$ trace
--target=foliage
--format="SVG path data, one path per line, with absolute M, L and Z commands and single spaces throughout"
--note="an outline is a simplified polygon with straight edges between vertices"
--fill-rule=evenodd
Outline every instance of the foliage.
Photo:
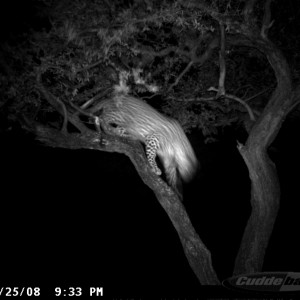
M 218 85 L 219 69 L 218 47 L 213 48 L 207 59 L 200 63 L 196 60 L 204 55 L 214 37 L 219 35 L 219 25 L 206 10 L 186 5 L 181 1 L 138 0 L 134 1 L 80 0 L 37 0 L 31 2 L 35 12 L 34 16 L 40 26 L 32 26 L 30 31 L 21 32 L 21 27 L 17 36 L 2 45 L 1 65 L 3 69 L 1 76 L 1 108 L 15 120 L 15 116 L 21 113 L 28 117 L 45 123 L 56 116 L 58 123 L 62 121 L 52 106 L 47 103 L 36 85 L 38 77 L 50 93 L 66 104 L 71 103 L 80 106 L 90 99 L 112 88 L 119 80 L 119 71 L 127 71 L 131 76 L 127 83 L 131 89 L 131 93 L 139 97 L 150 98 L 154 96 L 147 86 L 156 86 L 154 99 L 160 99 L 160 103 L 153 103 L 149 98 L 149 103 L 178 119 L 185 129 L 197 128 L 202 130 L 204 136 L 216 135 L 219 128 L 233 124 L 244 119 L 247 112 L 241 104 L 224 98 L 212 98 L 215 94 L 207 89 Z M 266 102 L 275 83 L 274 75 L 266 59 L 257 51 L 246 47 L 228 46 L 226 56 L 226 91 L 243 99 L 250 98 L 262 91 L 266 90 L 265 94 L 251 100 L 251 104 L 258 113 Z M 209 3 L 215 9 L 239 20 L 244 1 L 215 1 Z M 141 70 L 139 75 L 143 80 L 143 84 L 138 84 L 133 74 L 137 69 Z M 196 62 L 184 73 L 185 67 L 194 60 Z M 233 31 L 228 25 L 226 29 L 228 36 Z M 256 8 L 259 16 L 262 8 L 258 5 Z

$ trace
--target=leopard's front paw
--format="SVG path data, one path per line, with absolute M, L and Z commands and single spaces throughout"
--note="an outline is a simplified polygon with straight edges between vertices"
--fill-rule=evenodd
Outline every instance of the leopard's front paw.
M 157 166 L 156 168 L 152 168 L 153 172 L 157 175 L 159 176 L 163 173 L 161 171 Z

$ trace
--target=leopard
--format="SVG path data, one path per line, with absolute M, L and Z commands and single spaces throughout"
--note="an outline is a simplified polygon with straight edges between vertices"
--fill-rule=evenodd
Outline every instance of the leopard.
M 156 175 L 160 176 L 162 173 L 156 162 L 157 155 L 162 164 L 168 184 L 177 191 L 179 186 L 181 186 L 181 179 L 187 182 L 193 177 L 198 166 L 198 161 L 191 145 L 187 137 L 178 121 L 159 112 L 146 102 L 138 98 L 128 95 L 118 94 L 111 98 L 103 100 L 97 108 L 101 113 L 101 119 L 111 130 L 115 134 L 124 137 L 139 141 L 145 145 L 146 157 L 151 168 Z

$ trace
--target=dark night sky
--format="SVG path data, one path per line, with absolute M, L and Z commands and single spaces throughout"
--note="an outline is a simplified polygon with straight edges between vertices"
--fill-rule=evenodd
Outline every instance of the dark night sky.
M 47 281 L 48 273 L 58 282 L 92 282 L 99 278 L 108 286 L 114 283 L 116 290 L 137 291 L 135 283 L 143 293 L 151 285 L 155 285 L 158 291 L 168 293 L 197 293 L 199 286 L 185 258 L 176 232 L 151 191 L 141 181 L 128 158 L 121 154 L 101 153 L 94 151 L 76 151 L 61 149 L 51 149 L 28 142 L 28 137 L 23 138 L 10 137 L 6 144 L 4 155 L 6 162 L 1 171 L 6 175 L 3 185 L 1 217 L 2 239 L 5 243 L 1 250 L 4 258 L 1 268 L 0 278 L 26 280 Z M 249 183 L 247 170 L 233 142 L 197 147 L 196 151 L 202 167 L 195 180 L 188 188 L 184 204 L 198 233 L 212 253 L 213 265 L 222 279 L 230 276 L 234 260 L 249 212 Z M 298 256 L 300 249 L 297 242 L 299 219 L 297 207 L 298 181 L 297 172 L 300 166 L 299 159 L 295 159 L 299 151 L 293 140 L 284 135 L 279 143 L 278 151 L 271 155 L 276 162 L 282 186 L 282 201 L 281 208 L 265 261 L 265 270 L 280 271 L 298 271 L 300 266 Z
M 8 1 L 0 1 L 0 20 L 1 40 L 3 41 L 10 38 L 10 39 L 17 33 L 27 32 L 31 28 L 39 28 L 40 26 L 44 26 L 44 22 L 40 16 L 38 6 L 32 4 L 38 1 L 24 0 L 12 0 Z

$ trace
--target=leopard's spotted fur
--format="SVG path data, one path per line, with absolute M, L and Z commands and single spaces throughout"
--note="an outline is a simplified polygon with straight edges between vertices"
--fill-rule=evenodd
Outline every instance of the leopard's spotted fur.
M 98 108 L 103 110 L 101 118 L 107 125 L 111 125 L 115 133 L 143 142 L 146 147 L 146 152 L 149 163 L 154 172 L 160 176 L 162 172 L 158 167 L 155 160 L 156 155 L 158 155 L 163 164 L 168 181 L 171 186 L 176 187 L 177 179 L 176 169 L 185 181 L 191 178 L 194 173 L 197 166 L 197 160 L 193 150 L 183 130 L 177 121 L 161 114 L 145 102 L 136 98 L 126 95 L 119 94 L 108 100 L 104 100 Z

